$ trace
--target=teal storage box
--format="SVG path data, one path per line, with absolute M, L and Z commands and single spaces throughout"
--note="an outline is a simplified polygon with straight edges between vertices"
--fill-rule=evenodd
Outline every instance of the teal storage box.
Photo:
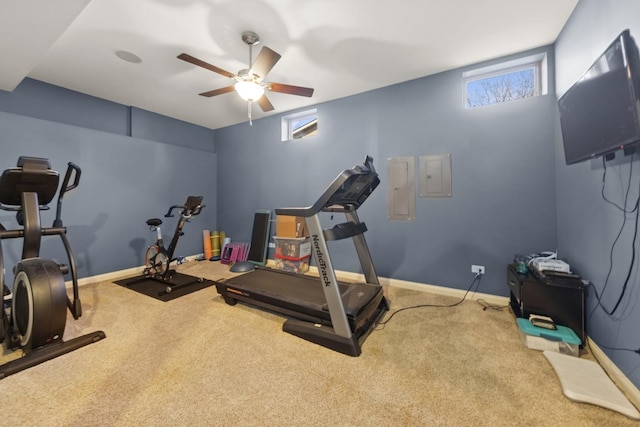
M 541 351 L 548 350 L 574 356 L 579 356 L 579 346 L 582 344 L 580 338 L 568 327 L 557 325 L 556 330 L 552 330 L 535 326 L 527 319 L 521 318 L 516 319 L 520 332 L 521 342 L 528 348 Z

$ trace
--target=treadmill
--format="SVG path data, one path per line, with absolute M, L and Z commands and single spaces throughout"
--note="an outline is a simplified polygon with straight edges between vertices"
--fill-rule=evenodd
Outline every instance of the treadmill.
M 298 208 L 277 208 L 275 214 L 304 217 L 311 238 L 312 252 L 320 277 L 293 273 L 266 267 L 257 267 L 251 272 L 215 283 L 218 293 L 222 295 L 227 304 L 235 305 L 238 301 L 270 310 L 288 317 L 283 326 L 283 331 L 350 356 L 360 356 L 362 343 L 388 310 L 389 306 L 379 282 L 364 235 L 368 228 L 359 219 L 356 211 L 374 190 L 380 181 L 373 165 L 373 159 L 367 156 L 363 165 L 358 165 L 338 175 L 313 206 Z M 345 283 L 337 280 L 326 242 L 352 238 L 358 255 L 366 283 Z M 336 225 L 332 228 L 323 230 L 320 221 L 319 212 L 344 213 L 348 221 Z

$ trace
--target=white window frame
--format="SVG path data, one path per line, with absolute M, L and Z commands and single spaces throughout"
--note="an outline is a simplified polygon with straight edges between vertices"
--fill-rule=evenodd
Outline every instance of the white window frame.
M 308 118 L 315 120 L 316 127 L 318 118 L 317 109 L 316 108 L 288 115 L 282 117 L 281 121 L 282 135 L 282 141 L 289 141 L 302 139 L 316 135 L 307 135 L 300 137 L 295 137 L 295 132 L 298 130 L 293 127 L 295 123 L 296 123 L 303 119 Z
M 546 95 L 548 92 L 548 76 L 547 53 L 542 53 L 536 54 L 508 61 L 498 63 L 488 66 L 466 71 L 462 73 L 464 90 L 463 91 L 463 105 L 465 109 L 472 109 L 479 106 L 468 106 L 467 99 L 468 92 L 467 92 L 469 84 L 473 82 L 532 68 L 534 69 L 534 96 Z

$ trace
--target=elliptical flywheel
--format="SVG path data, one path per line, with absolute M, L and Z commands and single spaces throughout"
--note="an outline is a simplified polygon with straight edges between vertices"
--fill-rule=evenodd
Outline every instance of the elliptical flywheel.
M 67 298 L 64 279 L 59 266 L 52 260 L 38 257 L 20 261 L 16 267 L 13 291 L 12 312 L 15 340 L 19 340 L 19 345 L 25 352 L 62 339 L 66 323 Z

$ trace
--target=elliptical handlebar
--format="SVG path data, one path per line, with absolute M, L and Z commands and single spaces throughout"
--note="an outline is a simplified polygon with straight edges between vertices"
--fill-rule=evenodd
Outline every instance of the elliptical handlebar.
M 68 162 L 68 166 L 63 182 L 60 192 L 60 198 L 66 192 L 70 191 L 74 189 L 78 186 L 80 178 L 82 172 L 79 166 L 72 162 Z M 75 172 L 73 184 L 69 185 L 70 180 L 73 172 Z
M 56 216 L 53 223 L 53 227 L 62 227 L 63 225 L 61 218 L 62 204 L 63 197 L 65 193 L 74 189 L 79 185 L 80 178 L 81 174 L 81 170 L 79 166 L 72 162 L 69 162 L 68 165 L 59 194 L 57 202 Z M 71 178 L 73 174 L 73 182 L 69 184 Z

